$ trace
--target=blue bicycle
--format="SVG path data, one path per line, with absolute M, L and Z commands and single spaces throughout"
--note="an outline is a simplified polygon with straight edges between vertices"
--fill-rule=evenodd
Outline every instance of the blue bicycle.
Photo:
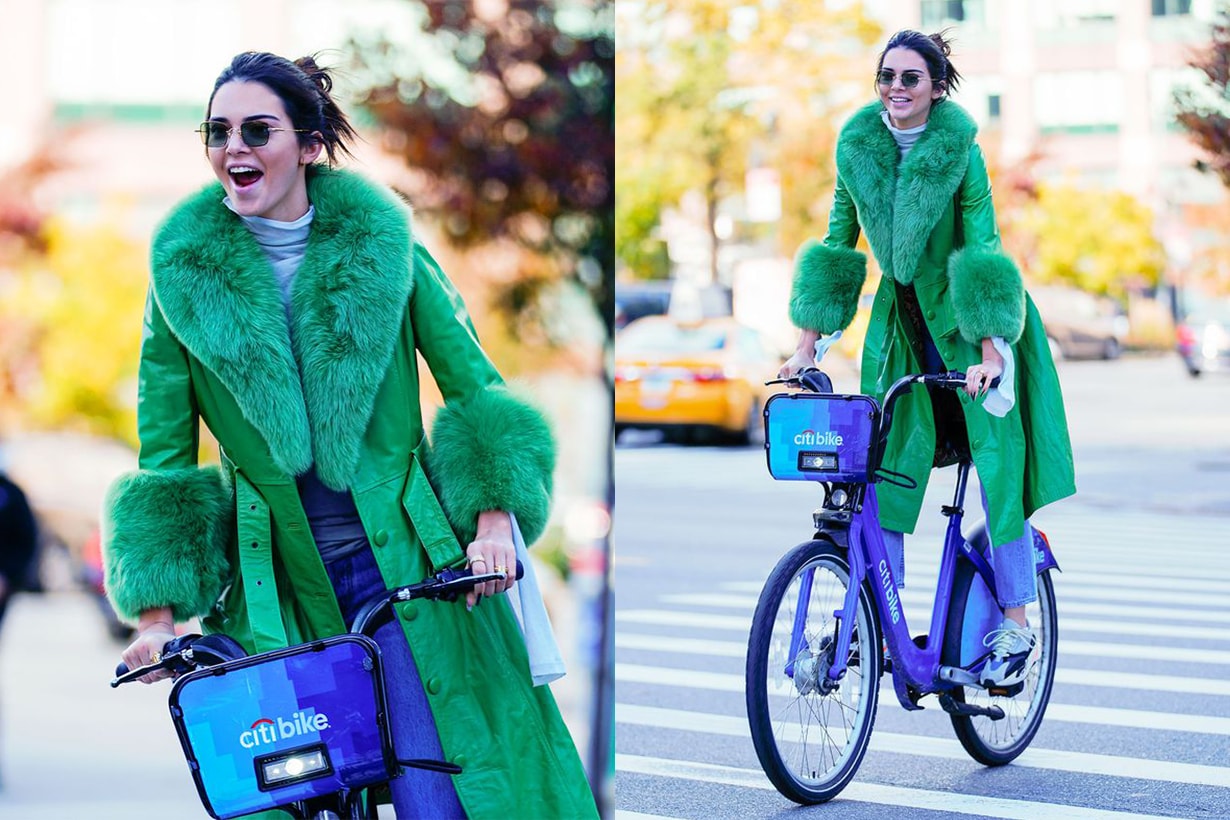
M 882 410 L 872 397 L 833 394 L 828 377 L 811 369 L 796 379 L 777 381 L 801 385 L 804 391 L 775 395 L 765 407 L 769 469 L 777 479 L 819 481 L 825 492 L 822 506 L 813 513 L 815 536 L 784 555 L 768 578 L 753 616 L 746 666 L 746 702 L 754 746 L 765 773 L 783 795 L 803 805 L 830 801 L 852 780 L 866 752 L 876 716 L 881 675 L 890 670 L 897 699 L 906 710 L 919 710 L 922 697 L 935 694 L 966 751 L 983 765 L 1001 766 L 1020 756 L 1038 731 L 1050 697 L 1056 664 L 1057 615 L 1050 571 L 1058 568 L 1045 535 L 1034 529 L 1038 598 L 1026 611 L 1038 638 L 1038 660 L 1025 680 L 1008 689 L 984 689 L 977 675 L 989 653 L 982 639 L 1002 622 L 986 531 L 981 525 L 965 538 L 960 531 L 970 463 L 968 452 L 959 456 L 954 500 L 941 511 L 948 519 L 929 631 L 915 637 L 908 626 L 879 526 L 875 484 L 884 481 L 910 486 L 913 480 L 879 466 L 897 400 L 919 383 L 936 390 L 962 388 L 964 373 L 901 377 L 887 392 Z

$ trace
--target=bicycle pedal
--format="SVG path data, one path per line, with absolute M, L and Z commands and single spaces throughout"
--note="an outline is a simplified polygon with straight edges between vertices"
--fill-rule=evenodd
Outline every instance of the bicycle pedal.
M 1006 697 L 1010 698 L 1020 694 L 1024 687 L 1024 683 L 1019 683 L 1009 687 L 987 687 L 987 694 L 994 697 Z

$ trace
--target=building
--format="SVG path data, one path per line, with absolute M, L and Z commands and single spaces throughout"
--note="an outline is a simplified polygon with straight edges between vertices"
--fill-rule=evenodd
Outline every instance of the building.
M 1182 266 L 1196 249 L 1219 240 L 1216 233 L 1193 229 L 1193 214 L 1225 207 L 1227 194 L 1217 177 L 1196 170 L 1199 151 L 1174 121 L 1173 92 L 1181 84 L 1198 84 L 1203 76 L 1187 65 L 1198 49 L 1208 43 L 1216 8 L 1215 0 L 1032 0 L 1028 3 L 1005 0 L 892 0 L 884 6 L 886 31 L 913 27 L 928 33 L 950 26 L 955 37 L 954 62 L 965 77 L 956 98 L 980 122 L 983 145 L 1009 165 L 1036 153 L 1035 173 L 1043 179 L 1073 178 L 1076 182 L 1123 190 L 1151 206 L 1158 218 L 1157 229 L 1175 266 Z

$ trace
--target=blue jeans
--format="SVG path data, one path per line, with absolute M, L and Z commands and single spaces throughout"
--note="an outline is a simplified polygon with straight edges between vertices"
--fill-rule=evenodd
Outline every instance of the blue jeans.
M 1026 605 L 1037 599 L 1036 574 L 1031 523 L 1026 519 L 1023 536 L 1001 545 L 993 545 L 991 552 L 991 563 L 995 574 L 997 598 L 1001 608 Z M 882 529 L 885 545 L 893 575 L 899 587 L 904 587 L 904 533 Z M 985 490 L 980 490 L 984 513 L 988 508 Z
M 397 756 L 401 759 L 420 758 L 443 760 L 444 756 L 434 722 L 410 647 L 399 622 L 395 619 L 377 628 L 374 637 L 381 650 L 392 734 Z M 401 776 L 389 781 L 396 818 L 465 818 L 465 813 L 459 801 L 450 775 L 406 767 Z M 347 625 L 351 624 L 360 606 L 373 595 L 386 588 L 371 549 L 369 547 L 325 565 Z

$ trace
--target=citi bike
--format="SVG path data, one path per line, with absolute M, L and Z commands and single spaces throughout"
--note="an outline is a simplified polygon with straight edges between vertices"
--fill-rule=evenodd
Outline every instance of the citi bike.
M 794 379 L 772 381 L 802 386 L 804 390 L 776 395 L 765 406 L 769 468 L 775 479 L 820 481 L 824 501 L 813 514 L 814 536 L 785 555 L 770 574 L 753 615 L 746 665 L 746 705 L 755 749 L 762 767 L 780 793 L 801 805 L 825 802 L 839 794 L 853 778 L 867 749 L 876 716 L 882 673 L 890 671 L 897 701 L 905 710 L 920 710 L 924 696 L 935 695 L 966 752 L 985 766 L 1005 765 L 1024 751 L 1038 731 L 1051 693 L 1056 664 L 1057 618 L 1051 571 L 1059 569 L 1045 534 L 1033 530 L 1038 599 L 1027 608 L 1027 616 L 1038 637 L 1039 659 L 1024 681 L 1004 690 L 982 688 L 977 676 L 988 654 L 982 638 L 1002 623 L 986 530 L 981 525 L 966 538 L 960 532 L 971 457 L 965 452 L 959 458 L 954 499 L 940 511 L 948 520 L 928 633 L 912 637 L 878 522 L 877 481 L 916 486 L 911 478 L 880 468 L 896 402 L 915 385 L 954 390 L 964 386 L 964 373 L 904 376 L 888 389 L 882 410 L 871 396 L 833 394 L 827 375 L 811 368 Z
M 419 599 L 451 602 L 483 582 L 505 579 L 504 573 L 473 574 L 467 569 L 446 569 L 423 581 L 378 593 L 359 610 L 349 633 L 250 656 L 232 638 L 220 634 L 179 636 L 164 646 L 159 662 L 129 671 L 121 662 L 110 685 L 115 688 L 157 670 L 170 670 L 177 676 L 169 698 L 170 712 L 202 804 L 212 817 L 222 820 L 278 808 L 299 820 L 376 819 L 376 803 L 369 792 L 401 774 L 401 765 L 459 775 L 461 768 L 445 761 L 397 758 L 391 733 L 379 647 L 371 635 L 393 615 L 393 605 Z M 523 566 L 518 560 L 515 578 L 522 578 Z

